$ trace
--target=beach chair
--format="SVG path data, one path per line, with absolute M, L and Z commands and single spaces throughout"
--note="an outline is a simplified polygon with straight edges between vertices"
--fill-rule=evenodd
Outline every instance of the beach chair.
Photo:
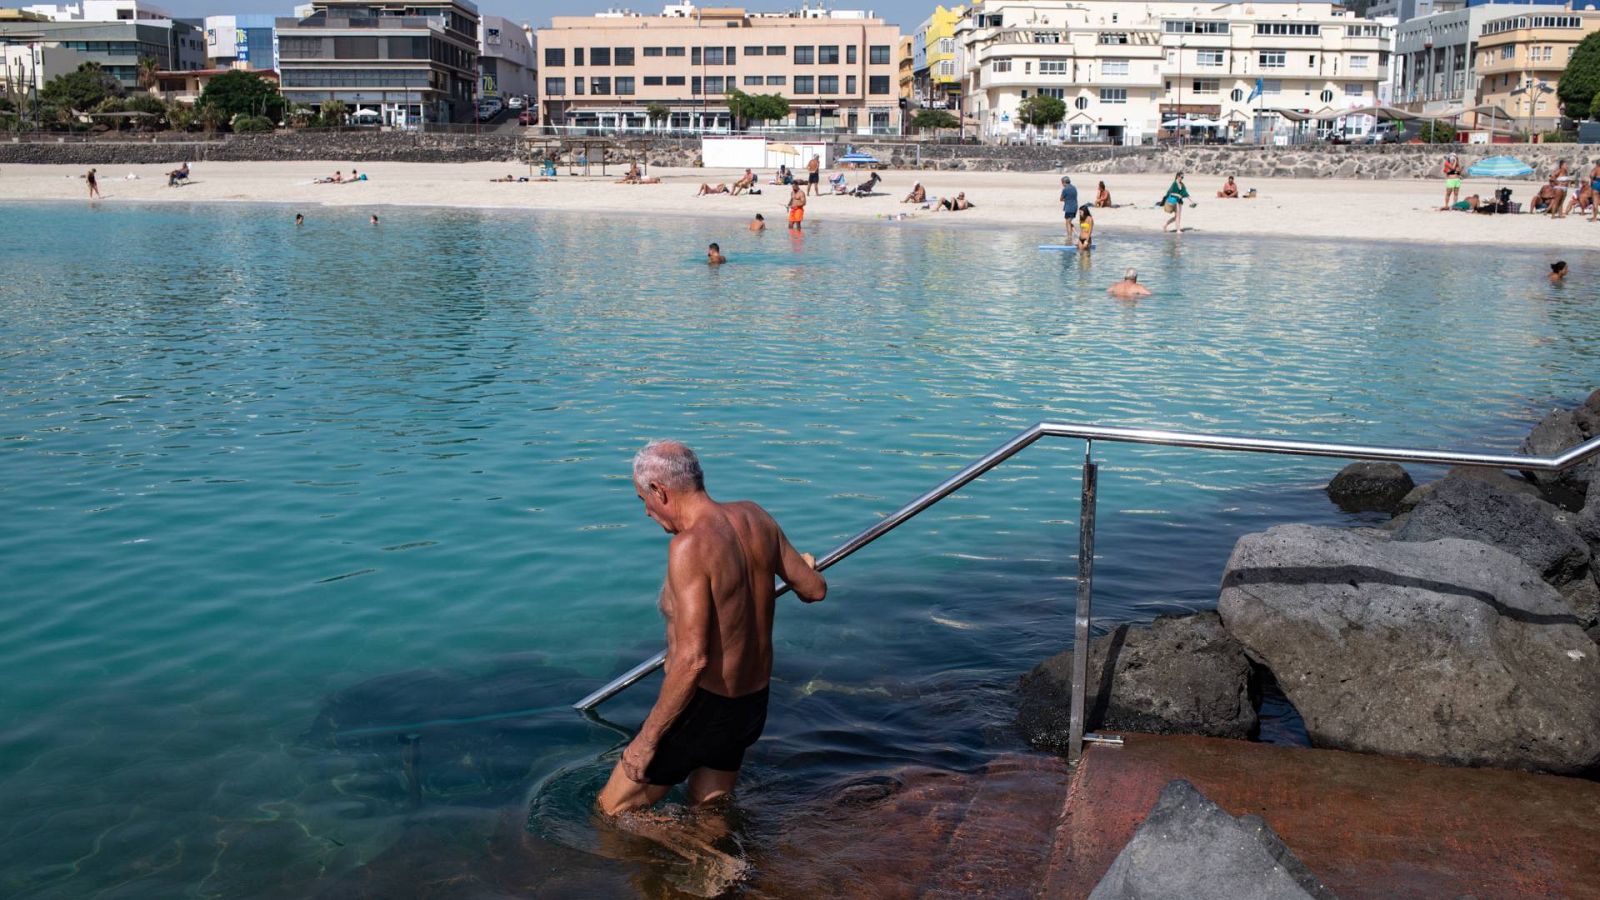
M 846 184 L 845 176 L 842 172 L 828 178 L 828 182 L 832 189 L 832 193 L 839 194 L 848 194 L 849 190 Z

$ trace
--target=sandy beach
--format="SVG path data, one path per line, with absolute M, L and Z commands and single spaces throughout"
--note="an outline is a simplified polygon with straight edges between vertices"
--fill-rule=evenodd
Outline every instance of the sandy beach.
M 165 172 L 176 165 L 112 165 L 98 170 L 105 202 L 265 202 L 289 204 L 310 215 L 318 208 L 436 206 L 614 212 L 633 215 L 723 217 L 742 224 L 759 211 L 773 227 L 783 227 L 787 188 L 762 183 L 760 196 L 694 196 L 701 183 L 733 182 L 738 170 L 654 168 L 649 174 L 664 179 L 657 185 L 617 185 L 620 167 L 607 176 L 568 176 L 564 167 L 555 182 L 494 183 L 491 178 L 528 174 L 528 167 L 497 163 L 376 163 L 358 166 L 371 180 L 354 184 L 314 184 L 313 179 L 351 170 L 348 162 L 204 162 L 193 164 L 192 184 L 175 189 L 166 186 Z M 1512 246 L 1552 250 L 1600 249 L 1600 226 L 1574 216 L 1558 221 L 1544 215 L 1490 216 L 1441 211 L 1442 181 L 1366 181 L 1319 179 L 1241 179 L 1241 190 L 1257 189 L 1257 199 L 1222 200 L 1215 197 L 1223 178 L 1196 174 L 1187 179 L 1196 206 L 1184 210 L 1183 224 L 1188 234 L 1295 237 Z M 1063 233 L 1056 175 L 1049 173 L 889 171 L 875 197 L 813 196 L 807 209 L 807 224 L 906 216 L 907 225 L 1037 227 L 1042 241 Z M 1082 174 L 1073 177 L 1082 200 L 1091 200 L 1102 177 L 1120 208 L 1095 210 L 1097 240 L 1111 240 L 1119 233 L 1158 233 L 1167 217 L 1155 205 L 1170 176 Z M 87 200 L 81 166 L 11 165 L 0 169 L 0 201 Z M 958 213 L 927 211 L 899 202 L 919 179 L 933 198 L 965 192 L 976 208 Z M 1496 186 L 1492 180 L 1468 179 L 1461 195 L 1487 194 Z M 1515 199 L 1530 200 L 1536 186 L 1514 181 Z M 864 178 L 864 173 L 848 172 L 851 185 Z

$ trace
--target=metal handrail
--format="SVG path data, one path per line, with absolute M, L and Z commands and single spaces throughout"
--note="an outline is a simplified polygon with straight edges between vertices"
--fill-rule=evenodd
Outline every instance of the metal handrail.
M 1600 436 L 1553 456 L 1538 457 L 1513 454 L 1489 454 L 1274 439 L 1126 427 L 1040 422 L 1022 431 L 971 464 L 817 560 L 815 569 L 822 571 L 858 551 L 1045 436 L 1086 440 L 1082 521 L 1089 527 L 1080 529 L 1079 606 L 1075 647 L 1072 754 L 1075 759 L 1081 746 L 1083 672 L 1077 671 L 1088 655 L 1077 652 L 1087 643 L 1092 565 L 1095 465 L 1090 457 L 1094 440 L 1126 443 L 1228 451 L 1439 465 L 1468 466 L 1556 473 L 1600 455 Z M 575 709 L 586 712 L 624 690 L 665 664 L 664 649 L 573 705 Z M 778 585 L 775 597 L 789 591 L 787 583 Z

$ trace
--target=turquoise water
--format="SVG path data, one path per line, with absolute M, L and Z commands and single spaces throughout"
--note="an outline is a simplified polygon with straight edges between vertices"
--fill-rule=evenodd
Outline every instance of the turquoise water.
M 816 222 L 802 238 L 742 232 L 742 222 L 392 209 L 374 229 L 363 211 L 313 210 L 300 230 L 280 207 L 9 206 L 0 255 L 0 823 L 0 894 L 17 897 L 340 896 L 467 870 L 526 820 L 547 864 L 463 895 L 567 876 L 624 892 L 649 889 L 650 864 L 599 865 L 581 801 L 620 736 L 561 707 L 659 646 L 653 603 L 666 545 L 629 488 L 629 456 L 649 437 L 675 436 L 700 449 L 713 495 L 765 503 L 800 548 L 822 553 L 1024 426 L 1044 418 L 1352 441 L 1510 450 L 1541 410 L 1589 391 L 1600 367 L 1600 253 L 1569 252 L 1575 283 L 1547 286 L 1544 255 L 1476 249 L 1103 235 L 1092 262 L 1032 249 L 1055 233 Z M 913 762 L 966 768 L 1016 744 L 1007 697 L 1015 676 L 1069 642 L 1081 444 L 1040 445 L 831 571 L 827 603 L 782 608 L 772 726 L 750 759 L 746 806 L 778 808 L 847 780 Z M 1103 446 L 1096 596 L 1103 625 L 1212 604 L 1223 561 L 1237 536 L 1282 521 L 1348 522 L 1319 492 L 1338 462 Z M 649 707 L 654 681 L 603 708 L 608 719 L 632 728 Z M 1128 264 L 1158 293 L 1133 305 L 1103 295 Z M 700 262 L 705 242 L 718 239 L 732 262 L 716 271 Z

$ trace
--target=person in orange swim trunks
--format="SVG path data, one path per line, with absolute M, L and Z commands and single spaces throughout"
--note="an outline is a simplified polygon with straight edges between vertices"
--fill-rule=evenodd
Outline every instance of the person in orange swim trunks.
M 806 194 L 800 187 L 798 183 L 792 186 L 790 199 L 787 205 L 789 211 L 788 220 L 789 228 L 793 230 L 803 230 L 803 223 L 806 201 Z

